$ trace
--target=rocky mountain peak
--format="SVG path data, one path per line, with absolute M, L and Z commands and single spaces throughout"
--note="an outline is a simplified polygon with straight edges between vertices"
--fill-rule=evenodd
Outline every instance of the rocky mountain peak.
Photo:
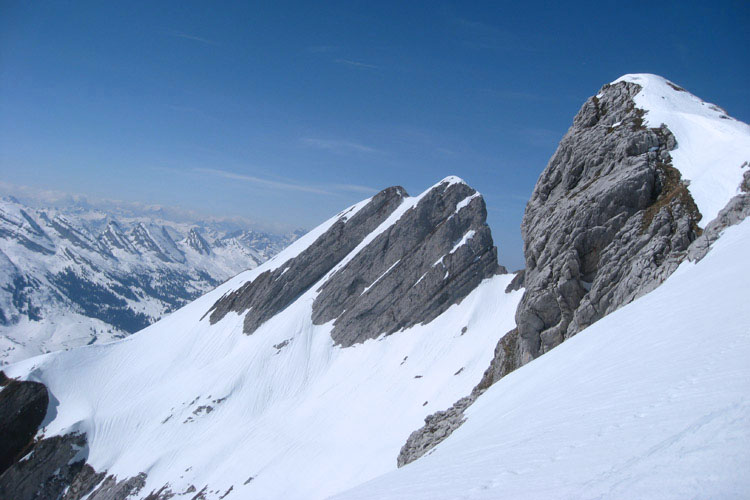
M 208 255 L 211 253 L 211 249 L 208 243 L 200 234 L 195 228 L 190 228 L 187 238 L 187 242 L 188 246 L 192 248 L 201 254 Z
M 133 247 L 130 241 L 129 241 L 120 227 L 115 221 L 109 221 L 106 226 L 100 237 L 100 239 L 105 245 L 111 249 L 118 248 L 132 253 L 136 253 L 136 251 Z
M 362 206 L 342 212 L 331 226 L 300 254 L 272 270 L 263 273 L 233 292 L 221 298 L 212 308 L 210 319 L 214 324 L 230 311 L 245 313 L 244 331 L 249 334 L 311 287 L 315 286 L 317 294 L 313 304 L 313 323 L 320 324 L 335 321 L 332 335 L 335 343 L 346 346 L 430 320 L 464 297 L 482 280 L 498 272 L 497 256 L 486 221 L 486 209 L 482 196 L 457 177 L 448 177 L 416 197 L 409 197 L 402 187 L 391 187 L 380 192 Z
M 526 288 L 516 313 L 516 328 L 505 334 L 497 344 L 492 363 L 472 393 L 449 408 L 426 419 L 426 426 L 412 434 L 398 457 L 399 466 L 413 461 L 448 436 L 464 420 L 463 411 L 494 382 L 546 352 L 608 314 L 659 286 L 691 252 L 699 259 L 711 243 L 701 238 L 698 251 L 690 247 L 701 234 L 702 209 L 719 220 L 708 226 L 714 241 L 723 228 L 744 218 L 750 211 L 750 203 L 744 192 L 732 198 L 743 179 L 744 155 L 750 155 L 750 127 L 726 116 L 724 110 L 704 102 L 661 76 L 627 75 L 604 87 L 581 106 L 570 127 L 538 180 L 524 214 L 521 226 L 526 268 L 514 285 Z M 719 212 L 716 206 L 728 206 Z
M 448 177 L 426 192 L 392 224 L 369 241 L 350 259 L 339 265 L 322 285 L 313 305 L 313 321 L 318 325 L 334 320 L 333 338 L 338 343 L 345 346 L 432 320 L 451 305 L 460 301 L 484 279 L 498 273 L 497 255 L 486 220 L 486 207 L 480 194 L 456 177 Z

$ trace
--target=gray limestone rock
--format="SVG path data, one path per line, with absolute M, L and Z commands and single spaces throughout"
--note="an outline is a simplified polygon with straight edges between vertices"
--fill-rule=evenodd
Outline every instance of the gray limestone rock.
M 447 181 L 434 187 L 392 225 L 363 245 L 347 262 L 341 262 L 400 205 L 407 193 L 399 187 L 385 189 L 351 218 L 339 220 L 302 253 L 274 271 L 267 272 L 217 301 L 209 312 L 211 322 L 219 321 L 229 310 L 245 314 L 244 331 L 249 334 L 265 321 L 280 311 L 330 272 L 330 277 L 320 285 L 313 306 L 312 318 L 315 325 L 334 321 L 332 336 L 336 343 L 344 347 L 432 320 L 453 304 L 458 303 L 484 279 L 505 270 L 498 265 L 496 252 L 486 220 L 486 209 L 483 198 L 465 183 Z
M 525 212 L 522 224 L 526 263 L 525 292 L 516 314 L 519 339 L 515 358 L 505 361 L 517 367 L 546 352 L 607 314 L 658 286 L 677 266 L 700 231 L 697 224 L 701 216 L 677 170 L 672 166 L 669 151 L 676 147 L 674 136 L 665 126 L 649 129 L 643 127 L 642 110 L 634 107 L 633 96 L 641 89 L 637 84 L 623 82 L 605 86 L 597 97 L 590 98 L 583 107 L 538 181 Z
M 509 293 L 513 291 L 518 291 L 524 287 L 525 271 L 524 269 L 516 272 L 514 277 L 511 281 L 506 288 L 505 292 Z
M 474 391 L 458 405 L 436 417 L 427 417 L 430 423 L 411 436 L 398 457 L 399 465 L 413 461 L 439 442 L 463 420 L 462 410 L 489 386 L 512 371 L 551 349 L 597 320 L 658 286 L 675 270 L 700 232 L 698 225 L 701 215 L 679 173 L 671 164 L 670 151 L 676 147 L 675 138 L 665 125 L 650 129 L 643 126 L 643 110 L 636 108 L 633 99 L 641 87 L 628 81 L 604 86 L 598 95 L 586 101 L 538 181 L 525 212 L 522 225 L 526 266 L 523 277 L 524 294 L 516 313 L 517 328 L 508 333 L 498 342 L 493 361 Z M 445 425 L 435 422 L 435 418 L 446 419 Z
M 496 252 L 486 220 L 486 210 L 483 198 L 465 183 L 446 183 L 432 189 L 416 205 L 405 212 L 397 222 L 375 238 L 323 284 L 313 305 L 313 322 L 319 325 L 335 319 L 332 337 L 336 343 L 346 347 L 365 340 L 431 321 L 451 305 L 459 302 L 484 279 L 504 270 L 498 267 Z
M 688 259 L 694 262 L 701 260 L 709 251 L 713 242 L 715 242 L 726 228 L 743 221 L 746 217 L 750 216 L 750 169 L 744 172 L 743 180 L 740 185 L 740 193 L 732 198 L 713 220 L 706 226 L 701 236 L 693 242 L 688 251 Z
M 244 333 L 251 334 L 264 322 L 285 308 L 327 273 L 398 207 L 406 193 L 401 187 L 391 187 L 375 195 L 369 203 L 348 219 L 342 214 L 341 218 L 309 247 L 299 255 L 276 270 L 263 273 L 237 290 L 219 299 L 209 312 L 211 324 L 216 323 L 230 311 L 242 314 L 246 312 L 244 320 Z
M 422 429 L 415 431 L 411 434 L 402 448 L 397 459 L 398 468 L 408 464 L 416 458 L 422 456 L 450 434 L 463 423 L 465 419 L 463 413 L 476 399 L 472 396 L 468 396 L 459 400 L 450 408 L 444 411 L 439 411 L 425 418 L 425 425 Z

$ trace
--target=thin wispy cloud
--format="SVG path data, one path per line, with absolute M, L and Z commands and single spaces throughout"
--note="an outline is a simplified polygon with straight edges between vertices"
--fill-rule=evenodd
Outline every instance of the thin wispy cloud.
M 359 185 L 345 184 L 336 184 L 332 186 L 337 190 L 342 191 L 361 193 L 370 195 L 378 192 L 378 189 L 366 186 Z
M 304 48 L 304 52 L 327 59 L 334 63 L 356 69 L 369 70 L 381 69 L 376 65 L 353 59 L 342 57 L 335 57 L 337 53 L 341 53 L 342 48 L 340 46 L 332 45 L 312 45 Z
M 260 186 L 279 190 L 305 192 L 317 194 L 321 194 L 328 195 L 332 193 L 324 189 L 313 186 L 290 182 L 278 181 L 244 174 L 240 174 L 218 169 L 202 168 L 195 168 L 193 171 L 212 175 L 228 179 L 244 181 L 250 183 Z
M 305 145 L 309 147 L 330 151 L 339 154 L 362 153 L 381 153 L 381 151 L 375 148 L 359 143 L 349 141 L 328 139 L 312 138 L 304 138 L 300 141 Z
M 378 190 L 367 186 L 347 184 L 311 185 L 292 182 L 275 180 L 244 174 L 240 174 L 219 169 L 203 168 L 194 168 L 193 171 L 218 177 L 246 182 L 258 186 L 270 189 L 301 192 L 324 195 L 331 195 L 337 192 L 352 192 L 370 194 L 377 192 Z
M 167 32 L 169 35 L 174 37 L 210 45 L 218 46 L 219 44 L 218 42 L 208 39 L 179 31 L 171 30 Z
M 338 58 L 333 61 L 339 64 L 346 65 L 354 68 L 365 69 L 379 69 L 379 67 L 375 65 L 365 63 L 358 61 L 347 59 L 342 58 Z

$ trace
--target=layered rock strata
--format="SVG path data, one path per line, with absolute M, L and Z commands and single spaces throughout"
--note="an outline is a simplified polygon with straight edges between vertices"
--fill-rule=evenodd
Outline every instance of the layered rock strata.
M 497 264 L 497 255 L 486 220 L 486 208 L 483 198 L 475 190 L 456 178 L 449 178 L 430 189 L 404 211 L 401 203 L 410 203 L 403 188 L 393 187 L 382 191 L 350 218 L 342 217 L 302 253 L 274 270 L 265 272 L 215 303 L 210 313 L 211 323 L 217 322 L 231 310 L 244 315 L 244 333 L 251 334 L 264 322 L 283 309 L 311 287 L 318 286 L 311 317 L 316 325 L 333 321 L 332 337 L 337 344 L 345 347 L 432 320 L 453 304 L 458 303 L 484 279 L 505 270 Z
M 426 419 L 426 426 L 411 435 L 398 456 L 399 466 L 411 462 L 439 443 L 463 421 L 463 410 L 489 386 L 512 371 L 553 348 L 604 316 L 657 287 L 675 270 L 701 232 L 698 226 L 701 215 L 677 169 L 672 166 L 670 153 L 678 144 L 668 127 L 648 128 L 643 125 L 644 110 L 635 107 L 634 96 L 642 89 L 638 84 L 623 81 L 604 86 L 598 95 L 586 100 L 538 181 L 525 211 L 522 226 L 526 267 L 523 277 L 525 292 L 516 313 L 517 328 L 503 336 L 496 347 L 493 361 L 481 381 L 471 394 L 443 413 L 447 427 L 433 418 Z

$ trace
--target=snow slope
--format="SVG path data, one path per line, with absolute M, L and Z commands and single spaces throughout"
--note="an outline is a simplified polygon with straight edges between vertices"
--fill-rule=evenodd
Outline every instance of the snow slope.
M 750 495 L 750 346 L 750 259 L 750 219 L 727 229 L 706 258 L 696 264 L 685 262 L 661 287 L 613 313 L 561 345 L 495 383 L 467 412 L 467 421 L 428 456 L 341 495 L 336 499 L 463 499 L 746 498 Z
M 750 161 L 750 126 L 728 116 L 724 110 L 713 104 L 704 101 L 662 77 L 650 74 L 627 74 L 612 82 L 628 81 L 639 85 L 643 88 L 634 98 L 637 107 L 645 110 L 644 125 L 651 127 L 659 127 L 665 123 L 677 139 L 677 148 L 671 152 L 673 164 L 690 183 L 688 188 L 703 216 L 702 225 L 712 221 L 729 200 L 736 195 L 745 169 Z
M 269 269 L 278 269 L 306 248 L 341 217 L 350 217 L 366 204 L 366 200 L 332 218 L 259 267 L 243 273 L 144 330 L 116 343 L 48 354 L 4 368 L 6 375 L 44 382 L 58 405 L 49 412 L 43 433 L 46 437 L 78 430 L 87 433 L 89 444 L 87 464 L 123 479 L 145 472 L 147 479 L 140 498 L 167 485 L 171 491 L 191 498 L 205 487 L 207 498 L 253 498 L 314 499 L 329 496 L 395 469 L 398 451 L 410 433 L 431 413 L 446 407 L 472 389 L 489 363 L 498 334 L 514 327 L 514 312 L 522 292 L 504 293 L 513 275 L 498 275 L 484 281 L 462 301 L 429 323 L 346 348 L 334 346 L 330 334 L 333 324 L 312 325 L 312 307 L 320 282 L 250 335 L 243 334 L 243 316 L 232 312 L 212 326 L 205 314 L 218 299 Z M 370 242 L 417 202 L 423 195 L 404 198 L 391 217 L 364 239 Z M 353 257 L 359 246 L 343 262 Z

